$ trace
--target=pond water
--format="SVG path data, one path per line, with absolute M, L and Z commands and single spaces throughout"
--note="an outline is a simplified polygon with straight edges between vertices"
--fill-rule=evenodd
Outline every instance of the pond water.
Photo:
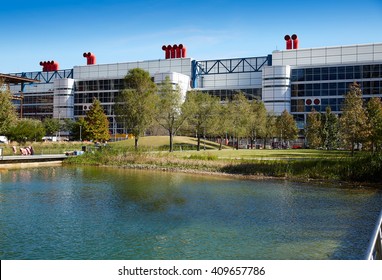
M 382 194 L 380 190 L 313 185 L 284 181 L 256 181 L 229 179 L 221 177 L 110 168 L 84 167 L 51 167 L 0 172 L 0 259 L 363 259 L 382 204 Z

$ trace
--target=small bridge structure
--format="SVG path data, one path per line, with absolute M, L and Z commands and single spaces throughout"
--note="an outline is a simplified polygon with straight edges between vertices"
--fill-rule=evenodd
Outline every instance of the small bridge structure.
M 371 240 L 370 239 L 370 244 L 368 250 L 366 258 L 368 260 L 382 260 L 382 210 L 381 212 L 378 221 Z

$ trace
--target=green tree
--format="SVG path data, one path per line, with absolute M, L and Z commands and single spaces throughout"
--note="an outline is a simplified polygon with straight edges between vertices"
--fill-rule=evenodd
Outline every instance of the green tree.
M 268 139 L 272 139 L 276 137 L 277 137 L 277 126 L 276 128 L 277 117 L 271 114 L 267 114 L 266 119 L 266 124 L 264 134 L 264 149 L 266 149 L 267 141 Z
M 331 150 L 335 149 L 338 145 L 339 137 L 338 118 L 331 110 L 330 106 L 328 106 L 327 105 L 325 114 L 322 114 L 321 118 L 322 128 L 321 127 L 322 132 L 321 134 L 322 144 L 327 150 Z
M 76 120 L 68 119 L 64 119 L 64 123 L 63 128 L 64 130 L 69 131 L 71 139 L 76 140 L 82 141 L 84 138 L 83 139 L 83 134 L 84 130 L 83 130 L 86 126 L 85 120 L 84 117 L 80 117 L 80 118 Z
M 277 132 L 279 133 L 280 139 L 284 142 L 288 142 L 297 138 L 298 134 L 298 128 L 296 123 L 292 115 L 286 110 L 285 109 L 279 117 L 278 117 L 276 122 Z
M 220 143 L 219 150 L 223 149 L 222 148 L 223 143 L 224 139 L 228 140 L 228 129 L 230 125 L 230 121 L 228 107 L 227 103 L 221 103 L 219 102 L 218 106 L 217 106 L 215 114 L 212 115 L 211 120 L 212 124 L 210 133 L 215 136 L 219 138 L 220 138 Z
M 354 153 L 355 145 L 365 142 L 370 133 L 369 129 L 367 116 L 365 108 L 363 107 L 362 92 L 358 84 L 354 82 L 350 87 L 348 92 L 345 96 L 344 104 L 342 109 L 343 113 L 340 119 L 340 129 L 342 137 L 346 144 L 350 145 L 351 150 L 351 154 L 353 157 Z
M 173 138 L 181 127 L 185 122 L 189 116 L 190 110 L 182 110 L 187 106 L 183 103 L 181 91 L 180 87 L 176 84 L 175 89 L 168 76 L 165 80 L 159 87 L 159 97 L 157 103 L 157 114 L 154 116 L 159 125 L 163 127 L 168 133 L 170 142 L 170 152 L 173 152 Z
M 317 148 L 321 146 L 322 144 L 322 137 L 321 128 L 322 130 L 321 114 L 318 112 L 313 108 L 311 112 L 307 115 L 307 121 L 305 131 L 305 136 L 309 147 L 312 148 Z
M 117 116 L 118 122 L 124 125 L 124 128 L 134 135 L 135 141 L 135 148 L 137 151 L 139 137 L 142 136 L 147 129 L 152 123 L 156 112 L 155 108 L 157 98 L 156 91 L 156 84 L 152 81 L 148 72 L 138 68 L 129 70 L 125 78 L 125 83 L 128 88 L 125 88 L 118 97 L 115 106 L 115 111 Z
M 250 113 L 248 117 L 248 131 L 251 142 L 251 149 L 253 149 L 253 143 L 258 137 L 262 138 L 266 135 L 265 129 L 266 131 L 267 114 L 265 106 L 263 102 L 255 100 L 253 100 L 250 106 Z
M 45 129 L 41 121 L 32 119 L 20 119 L 12 126 L 11 126 L 7 135 L 8 139 L 11 141 L 16 141 L 20 143 L 24 143 L 28 141 L 40 141 L 43 139 L 41 138 L 45 136 Z
M 12 102 L 12 98 L 11 93 L 7 90 L 1 90 L 5 87 L 3 83 L 0 79 L 0 105 L 1 103 L 0 110 L 0 135 L 6 135 L 11 126 L 15 124 L 18 118 L 16 112 L 15 108 Z
M 47 135 L 53 135 L 60 130 L 60 123 L 58 119 L 50 118 L 46 118 L 43 120 L 43 124 Z
M 219 104 L 219 100 L 215 97 L 203 92 L 199 91 L 190 91 L 187 95 L 184 109 L 189 111 L 188 114 L 189 115 L 188 124 L 196 131 L 197 139 L 197 150 L 200 151 L 200 144 L 202 135 L 212 132 L 214 116 L 217 112 Z
M 109 122 L 100 103 L 100 100 L 94 99 L 92 104 L 84 119 L 85 123 L 83 131 L 84 140 L 85 139 L 102 142 L 110 139 L 109 130 Z
M 239 142 L 241 137 L 248 135 L 248 126 L 249 122 L 248 118 L 251 113 L 251 108 L 250 104 L 248 100 L 243 93 L 239 92 L 233 96 L 232 100 L 228 104 L 228 109 L 230 120 L 229 130 L 237 141 L 236 144 L 236 149 L 239 149 Z
M 377 97 L 374 97 L 369 100 L 366 107 L 368 119 L 370 131 L 369 139 L 371 143 L 373 153 L 377 152 L 375 151 L 380 151 L 382 142 L 382 104 L 381 99 Z

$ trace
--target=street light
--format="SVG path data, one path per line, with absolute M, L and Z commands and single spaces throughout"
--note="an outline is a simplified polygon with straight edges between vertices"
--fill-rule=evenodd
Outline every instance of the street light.
M 80 125 L 80 142 L 82 142 L 82 125 Z

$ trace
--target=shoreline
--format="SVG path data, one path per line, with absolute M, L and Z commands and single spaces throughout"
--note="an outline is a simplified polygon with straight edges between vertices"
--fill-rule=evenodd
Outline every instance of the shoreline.
M 246 180 L 253 181 L 271 180 L 278 181 L 286 181 L 306 184 L 310 184 L 330 187 L 353 188 L 361 189 L 366 188 L 370 188 L 375 189 L 382 190 L 382 185 L 375 183 L 368 183 L 352 182 L 340 180 L 332 179 L 318 179 L 294 177 L 289 177 L 257 175 L 236 174 L 228 173 L 217 171 L 205 171 L 197 169 L 188 168 L 172 167 L 168 167 L 160 166 L 149 164 L 135 164 L 113 165 L 107 164 L 103 165 L 85 164 L 83 165 L 88 166 L 106 168 L 112 168 L 138 170 L 164 172 L 174 173 L 193 174 L 201 176 L 205 176 L 222 177 L 230 179 Z M 66 164 L 64 162 L 63 166 L 81 166 L 76 164 Z

